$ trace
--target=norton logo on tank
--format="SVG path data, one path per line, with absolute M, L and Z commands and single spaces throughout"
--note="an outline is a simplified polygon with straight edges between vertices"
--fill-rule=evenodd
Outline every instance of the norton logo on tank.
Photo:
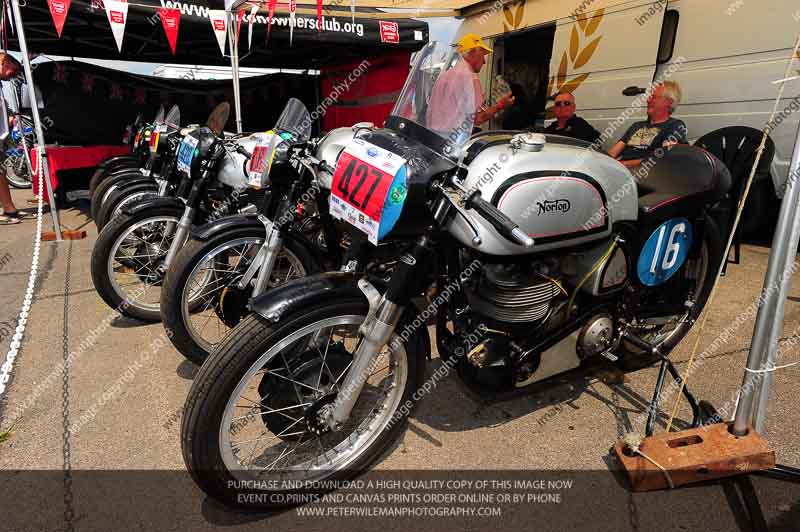
M 554 200 L 546 200 L 537 202 L 538 211 L 537 216 L 544 214 L 550 214 L 554 213 L 563 214 L 570 210 L 571 204 L 568 199 L 558 199 Z

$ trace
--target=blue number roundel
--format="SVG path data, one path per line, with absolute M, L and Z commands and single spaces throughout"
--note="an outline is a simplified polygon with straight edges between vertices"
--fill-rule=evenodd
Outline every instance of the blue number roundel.
M 686 218 L 676 218 L 667 221 L 660 225 L 651 235 L 645 244 L 640 254 L 637 266 L 637 271 L 640 281 L 646 286 L 657 286 L 665 282 L 674 275 L 684 263 L 692 246 L 693 235 L 691 223 Z
M 390 187 L 384 203 L 379 229 L 378 240 L 382 239 L 393 229 L 400 217 L 407 194 L 407 180 L 406 167 L 404 164 L 397 173 Z

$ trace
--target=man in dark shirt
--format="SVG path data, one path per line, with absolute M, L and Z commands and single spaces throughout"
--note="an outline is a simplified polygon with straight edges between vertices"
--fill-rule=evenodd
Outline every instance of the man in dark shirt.
M 557 120 L 546 128 L 545 132 L 584 140 L 593 143 L 600 137 L 600 133 L 595 130 L 587 121 L 575 115 L 576 109 L 575 97 L 569 91 L 561 91 L 555 96 L 554 111 Z
M 675 144 L 688 144 L 687 128 L 684 122 L 671 116 L 681 98 L 680 86 L 674 81 L 667 81 L 655 87 L 647 101 L 647 108 L 648 120 L 634 123 L 608 153 L 629 168 L 637 167 L 642 160 L 653 155 L 659 149 L 668 148 Z

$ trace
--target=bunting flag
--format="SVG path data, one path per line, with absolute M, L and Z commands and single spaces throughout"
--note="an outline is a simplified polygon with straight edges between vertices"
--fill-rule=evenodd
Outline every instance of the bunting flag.
M 88 94 L 92 94 L 94 89 L 95 77 L 94 75 L 87 73 L 82 73 L 81 79 L 82 91 Z
M 249 21 L 248 34 L 248 50 L 251 50 L 253 28 L 255 20 L 255 16 L 259 9 L 259 5 L 252 5 L 250 9 L 250 17 Z
M 237 13 L 237 17 L 236 36 L 236 40 L 237 45 L 238 47 L 241 25 L 242 19 L 243 19 L 245 15 L 245 11 L 240 9 Z
M 124 92 L 122 87 L 119 82 L 111 82 L 110 87 L 109 95 L 109 99 L 123 100 L 124 96 Z
M 179 31 L 180 19 L 180 10 L 173 8 L 159 8 L 157 12 L 162 22 L 162 25 L 173 55 L 176 53 L 176 45 Z
M 136 87 L 134 91 L 134 100 L 137 105 L 144 105 L 146 102 L 146 93 L 144 87 Z
M 293 44 L 293 32 L 296 21 L 296 15 L 297 7 L 296 0 L 289 0 L 289 5 L 290 19 L 289 23 L 290 39 L 290 48 Z
M 123 0 L 105 0 L 105 7 L 107 15 L 119 52 L 121 52 L 125 25 L 127 20 L 128 4 Z
M 70 5 L 71 0 L 48 0 L 49 9 L 59 38 L 61 38 L 63 28 Z
M 352 23 L 355 25 L 356 4 L 356 0 L 351 0 L 351 7 Z
M 53 76 L 53 80 L 60 83 L 65 84 L 67 83 L 67 71 L 66 66 L 60 63 L 57 63 L 54 70 Z
M 221 53 L 224 57 L 225 45 L 225 40 L 227 32 L 227 18 L 225 10 L 208 10 L 209 17 L 220 48 Z
M 317 27 L 319 32 L 323 31 L 322 30 L 322 8 L 323 0 L 317 0 Z
M 267 42 L 269 41 L 269 37 L 271 32 L 271 28 L 274 15 L 277 3 L 277 0 L 269 0 L 268 9 L 268 23 Z

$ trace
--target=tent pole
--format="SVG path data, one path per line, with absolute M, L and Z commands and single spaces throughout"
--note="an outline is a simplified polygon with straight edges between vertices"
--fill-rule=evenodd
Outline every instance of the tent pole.
M 47 192 L 56 240 L 62 241 L 60 221 L 50 180 L 49 167 L 46 155 L 45 141 L 38 108 L 38 103 L 35 92 L 34 80 L 30 61 L 22 18 L 18 0 L 10 0 L 17 30 L 17 34 L 28 90 L 38 147 L 37 156 L 41 162 L 41 169 Z M 39 195 L 44 191 L 39 190 Z
M 238 51 L 238 41 L 236 38 L 236 14 L 228 9 L 229 29 L 228 35 L 229 41 L 229 47 L 231 51 L 231 60 L 235 115 L 237 133 L 242 134 L 242 128 L 241 101 L 240 90 L 239 62 Z
M 800 211 L 797 207 L 800 200 L 800 183 L 797 178 L 792 178 L 800 168 L 800 129 L 799 127 L 789 174 L 788 187 L 784 194 L 769 256 L 767 271 L 762 290 L 763 301 L 758 310 L 754 331 L 734 421 L 733 434 L 737 436 L 744 435 L 751 424 L 758 430 L 763 429 L 764 416 L 771 378 L 770 373 L 757 373 L 771 368 L 776 356 L 778 336 L 782 328 L 782 324 L 776 320 L 783 320 L 785 301 L 791 281 L 790 269 L 796 255 L 798 230 L 800 230 Z
M 791 286 L 793 275 L 785 275 L 791 270 L 796 258 L 797 243 L 800 238 L 800 216 L 797 212 L 797 200 L 791 205 L 793 216 L 789 233 L 783 235 L 786 240 L 787 249 L 782 266 L 783 277 L 780 281 L 779 293 L 774 314 L 772 327 L 765 355 L 765 369 L 774 368 L 777 359 L 779 338 L 783 330 L 784 311 L 785 303 Z M 761 382 L 755 388 L 755 408 L 752 421 L 753 426 L 756 431 L 763 434 L 765 427 L 765 420 L 772 378 L 772 372 L 765 372 L 762 377 Z M 797 189 L 797 177 L 800 173 L 800 128 L 799 126 L 794 152 L 790 166 L 789 179 L 793 181 L 789 186 Z

